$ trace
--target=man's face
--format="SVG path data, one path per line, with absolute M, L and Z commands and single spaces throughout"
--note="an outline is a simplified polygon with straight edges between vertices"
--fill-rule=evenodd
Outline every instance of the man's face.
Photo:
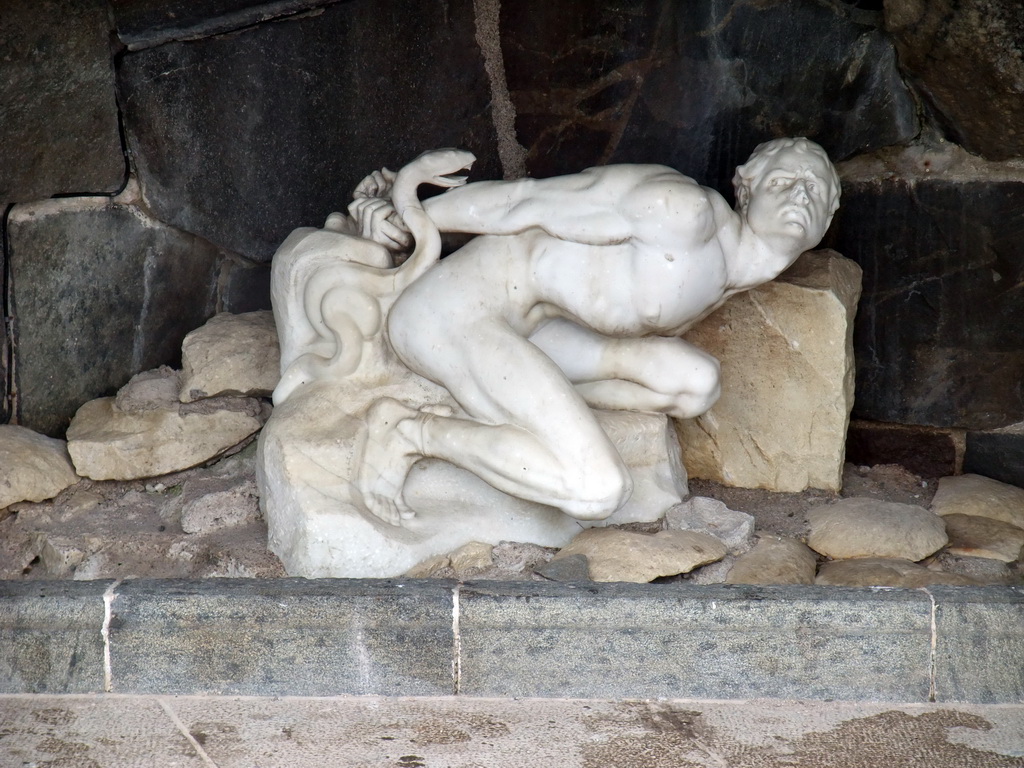
M 751 228 L 758 236 L 773 238 L 783 237 L 795 240 L 797 245 L 805 250 L 818 244 L 823 236 L 831 219 L 829 211 L 833 190 L 828 178 L 827 168 L 821 158 L 792 146 L 781 151 L 771 158 L 761 175 L 751 182 L 746 217 Z

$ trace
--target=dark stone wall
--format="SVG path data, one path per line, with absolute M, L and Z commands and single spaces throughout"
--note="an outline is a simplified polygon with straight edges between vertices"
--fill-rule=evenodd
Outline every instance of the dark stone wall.
M 473 0 L 410 3 L 394 0 L 357 0 L 320 9 L 317 14 L 265 23 L 233 33 L 185 42 L 173 42 L 124 55 L 117 72 L 131 154 L 149 203 L 158 218 L 258 261 L 268 261 L 280 242 L 297 226 L 320 225 L 330 212 L 345 208 L 353 188 L 365 174 L 384 165 L 398 167 L 430 147 L 467 146 L 478 154 L 477 174 L 483 179 L 500 175 L 488 105 L 490 95 L 474 33 Z
M 726 3 L 715 0 L 627 3 L 616 0 L 588 2 L 586 12 L 567 13 L 563 3 L 520 2 L 503 4 L 503 40 L 509 86 L 517 110 L 519 139 L 529 150 L 527 168 L 533 176 L 553 175 L 611 162 L 660 162 L 679 169 L 710 186 L 729 192 L 734 170 L 759 142 L 782 136 L 804 135 L 819 141 L 834 159 L 912 140 L 918 131 L 916 103 L 897 70 L 893 45 L 879 28 L 880 18 L 839 2 Z
M 857 370 L 855 416 L 876 421 L 971 429 L 989 429 L 1024 420 L 1024 252 L 1020 233 L 1024 232 L 1024 182 L 889 179 L 845 184 L 843 200 L 832 229 L 833 245 L 864 268 L 864 288 L 855 327 Z
M 807 134 L 839 160 L 860 159 L 957 143 L 993 163 L 956 174 L 879 164 L 877 175 L 850 174 L 828 244 L 858 261 L 865 270 L 865 291 L 857 321 L 858 393 L 855 415 L 865 420 L 986 431 L 1024 419 L 1024 246 L 1020 238 L 1023 182 L 1022 13 L 1018 0 L 763 0 L 224 0 L 9 0 L 0 14 L 0 183 L 4 204 L 27 203 L 56 194 L 115 194 L 126 182 L 121 130 L 143 197 L 94 207 L 9 226 L 3 259 L 6 332 L 0 355 L 0 421 L 13 414 L 27 425 L 57 434 L 75 404 L 121 386 L 136 368 L 174 361 L 181 335 L 217 309 L 244 311 L 268 306 L 268 260 L 279 242 L 296 226 L 316 225 L 345 204 L 356 181 L 381 164 L 395 168 L 429 147 L 460 145 L 478 154 L 473 178 L 559 174 L 607 162 L 665 162 L 730 196 L 733 170 L 761 140 Z

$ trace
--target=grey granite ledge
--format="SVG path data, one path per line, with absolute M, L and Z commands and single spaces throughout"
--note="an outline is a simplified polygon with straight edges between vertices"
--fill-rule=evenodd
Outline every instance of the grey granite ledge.
M 1024 700 L 1024 587 L 897 589 L 663 585 L 470 582 L 399 580 L 212 579 L 79 582 L 0 582 L 0 693 L 83 693 L 281 695 L 452 695 L 512 697 L 787 699 L 870 701 L 1010 703 Z

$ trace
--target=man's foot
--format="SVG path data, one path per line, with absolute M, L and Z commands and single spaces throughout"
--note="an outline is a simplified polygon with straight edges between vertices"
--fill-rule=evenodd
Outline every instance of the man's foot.
M 361 492 L 366 508 L 377 517 L 392 525 L 400 525 L 402 519 L 413 518 L 414 512 L 404 503 L 402 491 L 406 477 L 413 464 L 422 457 L 416 446 L 397 430 L 400 422 L 419 417 L 421 413 L 391 398 L 381 398 L 370 407 L 366 414 L 367 434 L 364 448 L 356 474 L 356 485 Z

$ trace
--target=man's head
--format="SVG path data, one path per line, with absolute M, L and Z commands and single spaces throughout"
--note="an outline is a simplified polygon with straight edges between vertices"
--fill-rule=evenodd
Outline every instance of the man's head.
M 786 138 L 769 141 L 758 146 L 744 165 L 738 167 L 733 182 L 736 190 L 737 208 L 755 232 L 767 236 L 783 236 L 797 238 L 805 249 L 812 247 L 820 241 L 839 205 L 840 185 L 838 176 L 826 153 L 819 145 L 804 138 Z

